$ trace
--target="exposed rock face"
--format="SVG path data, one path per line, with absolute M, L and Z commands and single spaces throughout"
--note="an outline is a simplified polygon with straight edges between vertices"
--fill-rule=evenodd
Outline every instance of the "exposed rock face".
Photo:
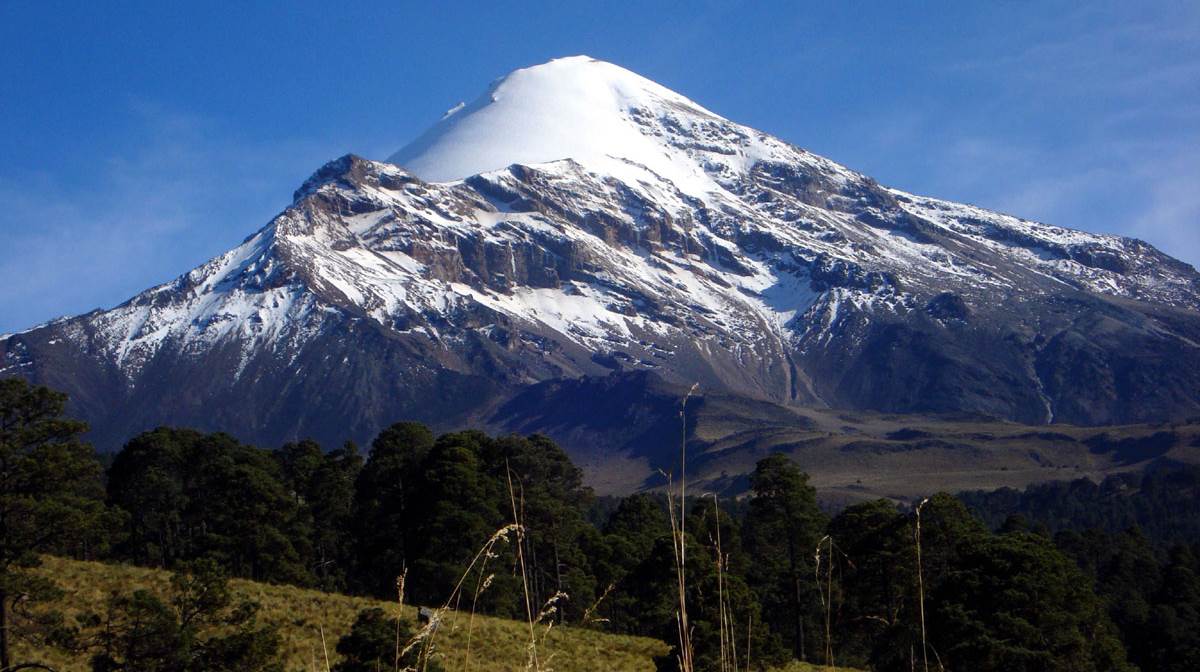
M 699 381 L 705 390 L 781 404 L 902 412 L 971 412 L 1020 421 L 1097 424 L 1176 419 L 1200 413 L 1200 274 L 1141 241 L 1073 231 L 884 188 L 863 175 L 726 119 L 614 65 L 567 58 L 513 74 L 398 155 L 445 182 L 429 182 L 395 164 L 345 156 L 322 167 L 295 193 L 293 204 L 237 248 L 170 282 L 113 307 L 0 338 L 0 375 L 19 375 L 66 390 L 101 446 L 112 449 L 134 432 L 163 423 L 222 429 L 268 445 L 306 435 L 330 444 L 349 438 L 366 441 L 383 425 L 406 417 L 448 428 L 470 421 L 515 428 L 530 423 L 505 404 L 534 384 L 621 374 L 621 380 Z M 587 144 L 537 148 L 547 162 L 441 175 L 475 156 L 448 153 L 461 134 L 485 138 L 508 104 L 582 94 L 607 117 L 587 121 L 622 141 L 604 151 Z M 497 125 L 491 132 L 519 138 L 524 129 Z M 504 155 L 494 146 L 478 156 Z

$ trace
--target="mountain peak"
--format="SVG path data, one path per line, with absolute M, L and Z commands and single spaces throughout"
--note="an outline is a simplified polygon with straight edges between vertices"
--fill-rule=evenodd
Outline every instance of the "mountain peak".
M 1200 279 L 1194 270 L 1137 241 L 1062 229 L 964 205 L 903 193 L 771 136 L 713 114 L 686 98 L 622 68 L 586 57 L 571 57 L 512 72 L 385 163 L 347 155 L 318 169 L 277 217 L 233 250 L 116 307 L 0 339 L 0 372 L 59 386 L 79 400 L 100 444 L 125 440 L 131 428 L 171 424 L 202 426 L 216 418 L 248 440 L 272 444 L 309 435 L 321 441 L 367 440 L 395 418 L 479 423 L 532 386 L 579 378 L 634 374 L 747 399 L 888 413 L 970 411 L 1025 422 L 1124 423 L 1192 417 L 1200 410 Z M 612 428 L 629 420 L 624 403 L 595 411 Z M 619 403 L 632 395 L 601 392 Z
M 463 107 L 454 109 L 422 135 L 387 159 L 427 181 L 449 182 L 516 164 L 538 164 L 570 158 L 590 168 L 611 168 L 613 162 L 632 162 L 670 179 L 682 188 L 697 178 L 700 172 L 691 160 L 681 165 L 644 117 L 660 117 L 662 112 L 727 122 L 686 97 L 619 66 L 582 55 L 551 60 L 543 64 L 516 70 L 495 81 L 483 95 Z

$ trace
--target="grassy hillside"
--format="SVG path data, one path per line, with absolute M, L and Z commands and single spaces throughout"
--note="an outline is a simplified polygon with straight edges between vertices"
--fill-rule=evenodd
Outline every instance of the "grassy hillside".
M 348 630 L 359 610 L 375 606 L 395 611 L 395 604 L 284 586 L 276 586 L 235 579 L 231 584 L 238 596 L 251 598 L 261 604 L 260 620 L 280 626 L 287 672 L 311 672 L 325 669 L 322 629 L 331 663 L 338 662 L 334 644 Z M 645 638 L 611 635 L 588 629 L 555 626 L 546 635 L 539 647 L 539 658 L 557 672 L 609 670 L 622 671 L 654 670 L 653 657 L 667 652 L 668 647 L 660 641 Z M 40 571 L 68 592 L 61 605 L 68 614 L 100 609 L 113 591 L 127 592 L 140 587 L 164 594 L 168 590 L 170 573 L 158 570 L 47 557 Z M 483 672 L 525 669 L 528 625 L 521 622 L 478 616 L 474 620 L 469 669 Z M 468 614 L 451 615 L 438 633 L 438 649 L 448 670 L 467 669 Z M 87 657 L 72 657 L 58 650 L 32 651 L 17 645 L 17 660 L 36 660 L 63 672 L 87 669 Z M 405 607 L 403 617 L 415 621 L 415 607 Z
M 837 667 L 832 667 L 797 661 L 793 661 L 783 668 L 779 668 L 774 672 L 859 672 L 853 668 Z

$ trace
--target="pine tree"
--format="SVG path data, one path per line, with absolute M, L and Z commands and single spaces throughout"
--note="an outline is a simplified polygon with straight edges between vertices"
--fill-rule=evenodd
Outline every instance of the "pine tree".
M 444 668 L 438 660 L 432 656 L 425 657 L 426 652 L 421 646 L 415 646 L 406 654 L 401 655 L 413 635 L 407 624 L 399 623 L 379 608 L 371 608 L 359 612 L 349 632 L 337 641 L 336 652 L 342 656 L 342 660 L 334 666 L 332 672 L 378 672 L 382 670 L 419 670 L 423 672 L 443 672 Z
M 394 597 L 396 579 L 406 569 L 409 550 L 416 542 L 413 536 L 414 518 L 409 509 L 413 503 L 421 464 L 434 444 L 434 437 L 426 427 L 417 423 L 397 423 L 384 430 L 373 442 L 367 461 L 356 478 L 353 505 L 353 530 L 355 542 L 355 560 L 352 584 L 357 590 L 383 598 Z
M 116 457 L 109 471 L 108 501 L 127 515 L 127 535 L 118 549 L 118 557 L 171 569 L 181 562 L 204 558 L 214 559 L 234 575 L 260 580 L 305 584 L 314 582 L 305 562 L 308 551 L 308 531 L 295 496 L 284 485 L 277 462 L 269 452 L 245 445 L 224 434 L 206 434 L 184 429 L 160 428 L 134 437 Z
M 839 602 L 835 630 L 840 661 L 848 665 L 881 669 L 887 667 L 880 655 L 907 660 L 911 646 L 920 646 L 913 637 L 916 614 L 915 549 L 911 521 L 897 509 L 895 504 L 886 500 L 877 500 L 848 507 L 836 516 L 828 525 L 828 534 L 836 541 L 837 549 Z
M 932 645 L 943 665 L 950 669 L 1001 669 L 1015 672 L 1131 670 L 1102 604 L 1075 565 L 1043 537 L 1024 532 L 997 535 L 987 534 L 970 536 L 958 546 L 958 559 L 939 582 L 931 595 L 930 628 Z
M 66 396 L 44 387 L 34 387 L 20 379 L 0 379 L 0 669 L 11 668 L 11 640 L 20 633 L 11 610 L 16 600 L 54 597 L 54 586 L 27 571 L 40 563 L 39 554 L 49 552 L 86 554 L 106 520 L 100 466 L 91 447 L 79 440 L 87 425 L 64 417 Z
M 635 494 L 622 499 L 605 524 L 603 530 L 603 545 L 594 564 L 596 576 L 601 594 L 608 594 L 597 609 L 608 622 L 606 627 L 616 632 L 638 634 L 641 618 L 638 602 L 633 596 L 630 576 L 649 556 L 659 542 L 668 543 L 670 538 L 670 526 L 663 502 L 647 494 Z
M 476 431 L 440 436 L 422 465 L 420 481 L 411 507 L 414 542 L 409 551 L 413 600 L 419 603 L 438 604 L 447 599 L 480 547 L 502 526 L 511 520 L 511 507 L 501 505 L 499 485 L 486 477 L 480 457 L 481 445 L 489 439 Z M 511 618 L 524 613 L 516 598 L 520 586 L 519 577 L 498 573 L 491 586 L 482 597 L 481 609 Z M 515 563 L 502 560 L 495 564 L 500 567 L 514 567 Z
M 306 503 L 312 522 L 312 536 L 313 570 L 322 589 L 341 591 L 346 589 L 354 560 L 353 515 L 354 483 L 364 464 L 354 443 L 348 442 L 341 447 L 325 455 L 310 480 Z
M 597 588 L 591 558 L 600 548 L 599 533 L 586 521 L 585 512 L 593 498 L 592 491 L 584 486 L 582 473 L 559 447 L 546 437 L 536 435 L 527 438 L 516 436 L 498 438 L 486 443 L 483 458 L 495 484 L 490 490 L 501 495 L 496 507 L 511 519 L 511 506 L 508 487 L 511 478 L 522 524 L 525 528 L 526 551 L 533 602 L 540 606 L 559 593 L 568 597 L 558 600 L 557 618 L 578 622 L 595 599 Z
M 97 672 L 279 672 L 282 668 L 277 656 L 281 641 L 276 629 L 259 625 L 256 619 L 258 607 L 254 602 L 233 600 L 225 573 L 211 560 L 203 560 L 183 568 L 172 577 L 170 600 L 165 602 L 145 589 L 111 596 L 104 613 L 86 619 L 90 631 L 85 631 L 80 639 L 93 643 L 92 670 Z
M 352 565 L 354 544 L 352 536 L 354 485 L 363 464 L 356 445 L 351 441 L 325 455 L 317 443 L 307 440 L 287 444 L 273 454 L 279 465 L 284 483 L 298 506 L 306 534 L 309 556 L 305 559 L 318 587 L 328 591 L 345 591 Z
M 810 646 L 812 635 L 811 622 L 817 599 L 812 578 L 814 553 L 827 521 L 816 504 L 815 491 L 808 483 L 808 477 L 788 458 L 781 454 L 774 454 L 759 461 L 750 479 L 752 494 L 744 524 L 743 538 L 746 550 L 755 560 L 747 575 L 749 584 L 760 598 L 766 623 L 776 632 L 780 633 L 795 657 L 801 660 L 817 648 Z

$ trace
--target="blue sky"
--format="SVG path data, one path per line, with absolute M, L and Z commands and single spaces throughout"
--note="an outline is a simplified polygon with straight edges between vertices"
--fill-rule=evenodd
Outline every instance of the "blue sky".
M 384 159 L 459 101 L 473 99 L 494 79 L 513 69 L 565 55 L 584 53 L 617 63 L 681 92 L 712 110 L 822 154 L 898 188 L 976 204 L 1070 227 L 1138 236 L 1193 264 L 1200 264 L 1200 6 L 1196 3 L 957 2 L 897 3 L 707 2 L 643 3 L 418 3 L 296 2 L 269 6 L 178 9 L 173 2 L 52 3 L 3 0 L 0 11 L 0 332 L 20 329 L 55 316 L 115 305 L 146 287 L 168 280 L 241 241 L 289 203 L 292 190 L 324 161 L 349 152 Z

